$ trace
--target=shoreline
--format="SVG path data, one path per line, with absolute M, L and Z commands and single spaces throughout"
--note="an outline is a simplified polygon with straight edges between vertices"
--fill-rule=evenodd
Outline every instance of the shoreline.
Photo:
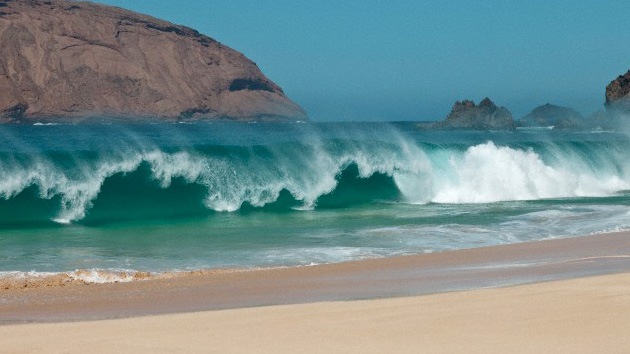
M 277 268 L 237 271 L 232 270 L 204 271 L 178 276 L 119 283 L 90 284 L 75 286 L 45 284 L 39 287 L 0 289 L 0 326 L 17 323 L 86 321 L 171 314 L 295 304 L 411 297 L 439 293 L 501 287 L 610 274 L 630 272 L 630 232 L 614 233 L 442 252 L 302 267 Z

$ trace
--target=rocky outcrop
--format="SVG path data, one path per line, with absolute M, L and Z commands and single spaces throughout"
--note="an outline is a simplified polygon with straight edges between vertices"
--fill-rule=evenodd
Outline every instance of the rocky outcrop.
M 472 100 L 457 101 L 454 105 L 451 111 L 443 122 L 436 123 L 436 128 L 449 129 L 484 130 L 511 130 L 515 129 L 515 123 L 511 114 L 505 107 L 497 107 L 489 98 L 485 98 L 477 106 Z
M 287 98 L 280 87 L 264 76 L 255 64 L 240 53 L 192 29 L 118 8 L 90 3 L 60 0 L 0 0 L 0 122 L 62 121 L 91 121 L 105 117 L 127 121 L 144 119 L 185 120 L 228 118 L 241 120 L 260 119 L 279 119 L 306 120 L 306 114 L 300 107 Z
M 611 82 L 606 88 L 605 97 L 606 99 L 605 104 L 607 109 L 612 110 L 619 110 L 627 112 L 630 112 L 630 70 L 624 74 L 619 76 Z
M 558 106 L 547 103 L 547 104 L 537 107 L 528 114 L 517 121 L 517 126 L 522 127 L 552 127 L 557 130 L 562 129 L 579 129 L 584 123 L 584 117 L 578 112 L 571 108 Z

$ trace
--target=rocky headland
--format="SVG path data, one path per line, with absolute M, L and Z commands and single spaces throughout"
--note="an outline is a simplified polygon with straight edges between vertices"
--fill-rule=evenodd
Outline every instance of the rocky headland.
M 619 76 L 613 80 L 606 86 L 605 95 L 605 110 L 597 111 L 590 115 L 586 121 L 585 128 L 590 129 L 612 131 L 630 131 L 628 118 L 630 117 L 630 69 L 624 74 Z
M 605 93 L 605 105 L 607 110 L 617 111 L 621 111 L 626 113 L 630 112 L 630 69 L 629 71 L 613 80 L 607 85 Z
M 92 122 L 104 119 L 127 121 L 157 120 L 170 121 L 207 119 L 264 120 L 307 120 L 306 113 L 286 96 L 280 87 L 265 77 L 256 65 L 242 54 L 192 29 L 118 8 L 86 2 L 59 0 L 0 0 L 0 122 L 32 123 L 38 121 L 52 121 Z

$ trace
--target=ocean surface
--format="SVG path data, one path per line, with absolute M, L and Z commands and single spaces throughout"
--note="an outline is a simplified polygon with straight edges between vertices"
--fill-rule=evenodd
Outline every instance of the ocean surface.
M 289 124 L 199 123 L 125 126 L 109 125 L 83 126 L 64 125 L 0 126 L 0 276 L 34 275 L 81 270 L 167 272 L 219 268 L 244 268 L 307 265 L 514 243 L 630 229 L 630 136 L 607 132 L 577 133 L 536 130 L 505 132 L 419 131 L 412 124 L 362 123 L 295 123 Z

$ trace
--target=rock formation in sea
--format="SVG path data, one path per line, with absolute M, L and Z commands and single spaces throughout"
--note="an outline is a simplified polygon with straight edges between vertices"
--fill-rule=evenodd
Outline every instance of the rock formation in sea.
M 305 112 L 285 95 L 280 87 L 263 75 L 256 64 L 240 53 L 192 29 L 118 8 L 86 2 L 59 0 L 0 0 L 0 122 L 70 121 L 79 122 L 106 118 L 127 121 L 154 119 L 168 121 L 227 118 L 241 120 L 262 119 L 307 120 Z
M 605 95 L 605 103 L 607 110 L 620 111 L 630 113 L 630 69 L 629 71 L 613 80 L 606 88 Z
M 580 129 L 584 123 L 584 117 L 578 112 L 571 108 L 559 106 L 547 103 L 547 104 L 537 107 L 528 114 L 520 119 L 516 123 L 518 127 L 552 127 L 557 130 L 562 129 Z
M 443 129 L 489 130 L 511 130 L 515 129 L 515 122 L 510 112 L 504 107 L 497 107 L 489 98 L 485 98 L 477 105 L 471 100 L 456 101 L 451 111 L 443 122 L 439 122 L 434 125 L 434 128 Z

